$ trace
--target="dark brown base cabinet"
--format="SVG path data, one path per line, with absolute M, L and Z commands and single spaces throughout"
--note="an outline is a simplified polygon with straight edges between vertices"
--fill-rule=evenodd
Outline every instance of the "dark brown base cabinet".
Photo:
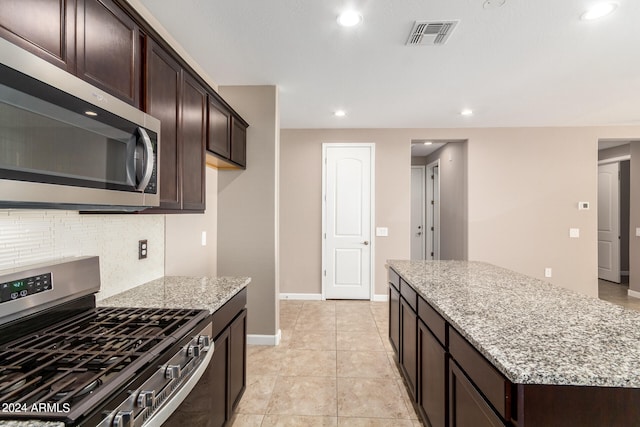
M 389 339 L 392 347 L 395 353 L 399 355 L 400 329 L 400 295 L 398 289 L 391 284 L 389 287 Z
M 450 389 L 449 402 L 450 407 L 449 426 L 454 427 L 470 426 L 479 427 L 499 427 L 504 425 L 501 419 L 496 415 L 480 393 L 468 379 L 455 362 L 451 362 L 449 372 L 449 385 Z
M 448 401 L 447 397 L 448 355 L 445 349 L 427 327 L 421 319 L 418 325 L 418 390 L 417 403 L 423 417 L 426 418 L 432 427 L 445 427 L 447 424 L 447 407 Z
M 163 427 L 183 427 L 187 426 L 210 427 L 222 427 L 228 425 L 239 402 L 246 388 L 246 288 L 236 295 L 212 315 L 214 331 L 214 352 L 211 362 L 194 390 L 187 397 L 180 406 L 163 425 Z
M 640 389 L 600 387 L 523 384 L 513 384 L 500 372 L 402 278 L 393 269 L 389 269 L 389 338 L 396 354 L 410 394 L 425 425 L 432 427 L 564 427 L 569 426 L 592 427 L 619 427 L 640 425 Z

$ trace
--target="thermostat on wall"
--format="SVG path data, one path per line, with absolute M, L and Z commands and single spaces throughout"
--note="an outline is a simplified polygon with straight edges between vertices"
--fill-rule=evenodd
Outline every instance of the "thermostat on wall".
M 578 205 L 578 209 L 581 210 L 589 210 L 590 208 L 590 206 L 589 202 L 579 202 Z

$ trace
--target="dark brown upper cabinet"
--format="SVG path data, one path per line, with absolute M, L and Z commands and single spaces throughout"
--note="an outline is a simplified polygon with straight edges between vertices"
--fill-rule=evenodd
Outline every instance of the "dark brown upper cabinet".
M 190 75 L 183 71 L 183 87 L 181 123 L 179 141 L 182 151 L 182 209 L 186 210 L 205 211 L 205 155 L 207 96 L 205 89 Z
M 3 2 L 0 12 L 0 36 L 109 93 L 136 107 L 140 108 L 141 60 L 141 38 L 139 28 L 134 21 L 111 0 L 23 0 L 19 1 Z
M 19 1 L 3 1 L 0 10 L 0 36 L 65 70 L 75 74 L 75 26 L 76 0 L 70 0 L 45 1 L 39 0 L 21 0 Z
M 145 104 L 146 112 L 160 120 L 161 124 L 160 144 L 161 148 L 160 157 L 160 205 L 158 209 L 147 210 L 146 212 L 171 211 L 205 211 L 205 168 L 204 155 L 206 131 L 205 124 L 207 99 L 205 89 L 181 67 L 177 60 L 160 45 L 148 37 L 147 42 L 147 54 Z
M 246 165 L 246 131 L 248 124 L 239 116 L 216 94 L 209 93 L 208 116 L 208 124 L 207 147 L 207 163 L 217 168 L 224 169 L 244 169 Z
M 231 129 L 231 113 L 227 107 L 213 95 L 209 95 L 208 116 L 208 129 L 207 150 L 224 158 L 230 158 L 231 152 L 231 141 L 230 137 Z
M 78 0 L 76 33 L 77 45 L 77 75 L 81 78 L 134 106 L 140 107 L 141 63 L 142 59 L 141 51 L 140 30 L 134 21 L 110 0 Z
M 246 167 L 246 152 L 247 130 L 247 125 L 243 120 L 236 116 L 232 116 L 231 137 L 231 160 L 242 167 Z

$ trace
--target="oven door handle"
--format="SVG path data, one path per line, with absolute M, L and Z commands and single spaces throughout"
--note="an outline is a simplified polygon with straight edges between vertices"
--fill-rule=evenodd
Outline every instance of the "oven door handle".
M 214 348 L 212 344 L 209 351 L 207 352 L 199 366 L 195 369 L 175 394 L 171 395 L 170 399 L 163 404 L 157 411 L 152 413 L 151 417 L 143 424 L 143 427 L 161 427 L 162 425 L 180 405 L 194 388 L 204 373 L 212 359 L 214 352 Z

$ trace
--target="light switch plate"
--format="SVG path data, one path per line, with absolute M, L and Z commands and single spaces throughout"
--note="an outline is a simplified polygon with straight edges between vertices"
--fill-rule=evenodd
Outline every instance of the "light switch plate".
M 636 230 L 635 235 L 636 237 L 640 237 L 640 227 L 637 227 Z
M 377 227 L 376 230 L 376 236 L 381 237 L 387 237 L 388 235 L 388 228 L 386 227 Z
M 579 238 L 580 236 L 580 229 L 578 228 L 570 228 L 569 231 L 569 237 L 572 238 Z
M 578 202 L 578 209 L 581 210 L 588 210 L 590 209 L 590 205 L 589 202 L 585 202 L 581 201 L 583 202 Z

